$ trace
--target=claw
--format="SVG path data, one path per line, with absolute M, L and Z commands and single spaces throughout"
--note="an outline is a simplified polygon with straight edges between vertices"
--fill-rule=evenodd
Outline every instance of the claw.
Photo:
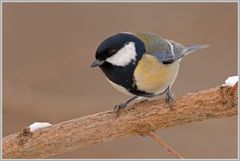
M 114 112 L 116 112 L 116 117 L 118 117 L 120 110 L 125 109 L 123 108 L 127 107 L 128 104 L 137 98 L 139 97 L 137 96 L 135 96 L 133 97 L 124 103 L 117 105 L 114 107 Z
M 173 95 L 172 95 L 170 90 L 168 86 L 166 93 L 166 102 L 169 106 L 169 107 L 173 112 L 173 107 L 172 109 L 175 99 L 174 101 Z
M 168 95 L 166 98 L 166 103 L 170 106 L 168 107 L 172 110 L 174 109 L 172 108 L 175 100 L 174 100 L 172 96 L 169 97 Z
M 115 113 L 116 111 L 116 117 L 118 117 L 121 110 L 123 110 L 126 106 L 127 108 L 127 103 L 121 103 L 123 104 L 115 105 L 114 110 Z

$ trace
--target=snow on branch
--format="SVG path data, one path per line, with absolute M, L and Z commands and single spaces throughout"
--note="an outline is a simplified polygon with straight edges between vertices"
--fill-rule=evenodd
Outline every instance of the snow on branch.
M 29 128 L 30 132 L 35 132 L 36 130 L 51 126 L 51 124 L 47 122 L 36 122 L 32 124 L 29 126 L 30 130 Z
M 238 81 L 238 76 L 234 76 L 230 77 L 227 77 L 229 78 L 225 80 L 225 84 L 228 86 L 229 86 L 233 87 Z

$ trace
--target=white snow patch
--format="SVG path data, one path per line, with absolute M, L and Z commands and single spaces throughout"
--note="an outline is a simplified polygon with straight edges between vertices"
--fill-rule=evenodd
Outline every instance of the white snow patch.
M 232 86 L 231 87 L 235 85 L 236 82 L 238 82 L 238 76 L 234 76 L 230 77 L 227 77 L 229 78 L 225 80 L 225 84 L 228 86 Z
M 30 130 L 30 132 L 34 132 L 39 129 L 47 127 L 53 125 L 48 122 L 36 122 L 34 123 L 29 126 Z

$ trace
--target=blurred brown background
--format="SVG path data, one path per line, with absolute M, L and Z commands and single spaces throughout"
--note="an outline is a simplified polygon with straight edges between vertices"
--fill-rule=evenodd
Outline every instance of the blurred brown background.
M 179 75 L 173 87 L 173 91 L 175 95 L 202 90 L 222 84 L 228 76 L 237 75 L 237 3 L 3 3 L 3 136 L 11 134 L 36 121 L 44 121 L 55 123 L 107 110 L 111 110 L 115 104 L 125 101 L 128 97 L 118 92 L 110 86 L 99 69 L 92 69 L 88 66 L 94 58 L 96 48 L 103 39 L 115 33 L 125 31 L 145 31 L 152 32 L 184 44 L 210 44 L 211 47 L 200 51 L 185 58 L 182 62 Z M 166 129 L 158 132 L 164 139 L 186 158 L 237 158 L 237 117 L 219 119 L 212 119 Z M 137 136 L 122 139 L 90 147 L 52 157 L 50 158 L 170 158 L 159 146 L 149 138 Z

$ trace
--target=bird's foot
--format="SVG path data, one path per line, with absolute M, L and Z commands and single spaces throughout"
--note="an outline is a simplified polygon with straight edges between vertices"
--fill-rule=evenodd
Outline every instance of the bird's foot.
M 173 110 L 173 105 L 175 101 L 172 94 L 171 94 L 170 90 L 167 90 L 166 95 L 166 99 L 165 99 L 167 104 L 168 104 L 170 109 L 171 109 L 172 112 Z
M 119 115 L 119 112 L 125 108 L 125 106 L 126 108 L 128 104 L 134 100 L 138 98 L 138 96 L 135 96 L 133 97 L 124 103 L 122 103 L 118 105 L 117 104 L 114 108 L 115 113 L 116 111 L 116 117 L 120 116 Z
M 118 117 L 121 110 L 123 110 L 126 106 L 127 108 L 127 103 L 121 103 L 123 104 L 115 105 L 114 110 L 115 114 L 116 112 L 116 117 Z

